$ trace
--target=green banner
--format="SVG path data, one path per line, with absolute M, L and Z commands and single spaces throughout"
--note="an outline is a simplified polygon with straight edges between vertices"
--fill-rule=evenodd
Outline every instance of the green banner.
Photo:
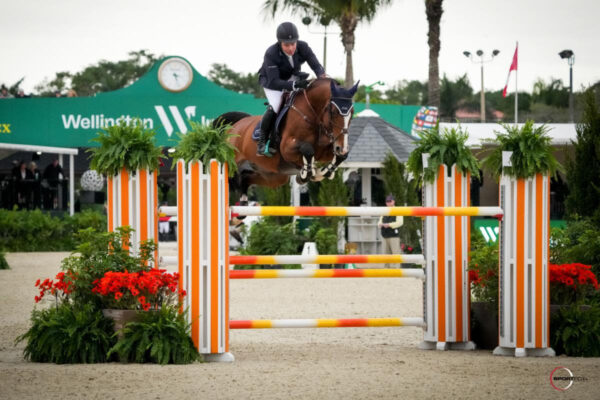
M 62 147 L 88 147 L 96 144 L 89 143 L 99 130 L 122 121 L 129 122 L 139 117 L 146 127 L 154 130 L 157 134 L 157 144 L 173 147 L 177 132 L 185 133 L 189 128 L 189 120 L 208 121 L 227 111 L 241 111 L 256 115 L 262 114 L 265 110 L 264 99 L 256 99 L 252 95 L 236 93 L 218 86 L 201 75 L 182 57 L 166 57 L 155 64 L 145 75 L 128 87 L 115 91 L 97 94 L 95 97 L 0 99 L 0 142 L 7 143 Z M 390 123 L 410 132 L 412 120 L 419 107 L 409 106 L 372 105 L 372 109 Z M 360 111 L 365 106 L 358 103 L 355 110 Z
M 473 228 L 482 235 L 485 241 L 489 243 L 494 243 L 498 240 L 499 232 L 499 224 L 497 219 L 473 219 Z M 566 227 L 566 221 L 562 220 L 550 220 L 550 228 L 562 228 Z

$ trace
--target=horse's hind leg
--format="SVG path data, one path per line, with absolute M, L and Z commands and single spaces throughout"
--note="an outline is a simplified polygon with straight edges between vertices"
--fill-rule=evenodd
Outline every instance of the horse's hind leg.
M 301 184 L 308 182 L 316 173 L 315 168 L 315 164 L 314 149 L 312 145 L 303 141 L 299 146 L 299 151 L 302 157 L 303 164 L 299 173 L 297 176 L 297 182 Z

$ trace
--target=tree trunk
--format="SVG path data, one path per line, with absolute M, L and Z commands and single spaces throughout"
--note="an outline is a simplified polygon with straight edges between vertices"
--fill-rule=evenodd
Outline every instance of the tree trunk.
M 427 17 L 429 29 L 428 35 L 429 55 L 429 59 L 428 102 L 430 106 L 440 107 L 440 93 L 439 70 L 438 60 L 441 45 L 440 38 L 440 21 L 443 13 L 442 4 L 443 0 L 425 0 Z
M 346 53 L 346 70 L 344 86 L 347 88 L 351 88 L 354 82 L 353 71 L 352 52 L 354 48 L 355 41 L 355 37 L 354 33 L 358 22 L 358 19 L 356 15 L 350 13 L 346 13 L 340 18 L 339 24 L 341 31 L 342 44 Z

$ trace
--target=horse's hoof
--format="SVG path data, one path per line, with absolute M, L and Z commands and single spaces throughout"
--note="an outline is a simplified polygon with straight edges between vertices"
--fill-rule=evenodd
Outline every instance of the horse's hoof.
M 335 177 L 335 171 L 330 172 L 332 173 L 326 175 L 326 178 L 330 180 L 333 180 Z

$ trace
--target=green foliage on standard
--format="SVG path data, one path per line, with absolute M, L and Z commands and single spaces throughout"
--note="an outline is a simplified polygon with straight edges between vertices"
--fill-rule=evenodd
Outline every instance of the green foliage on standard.
M 126 361 L 140 363 L 179 364 L 187 364 L 202 360 L 190 336 L 190 324 L 186 323 L 183 313 L 179 313 L 177 307 L 165 307 L 156 311 L 139 313 L 139 321 L 128 323 L 122 330 L 123 336 L 107 355 L 118 354 L 121 361 Z
M 219 163 L 228 163 L 229 176 L 233 176 L 238 168 L 235 159 L 237 149 L 230 142 L 230 138 L 235 135 L 228 132 L 230 125 L 222 125 L 215 127 L 211 125 L 206 125 L 189 120 L 192 129 L 185 134 L 177 133 L 179 139 L 178 143 L 174 146 L 175 152 L 171 155 L 175 160 L 182 159 L 187 163 L 194 160 L 201 161 L 204 167 L 208 167 L 211 159 L 216 159 Z
M 559 312 L 552 316 L 551 321 L 551 347 L 556 351 L 557 355 L 564 354 L 571 357 L 600 357 L 600 304 L 595 304 L 584 306 L 576 304 L 561 308 Z
M 411 153 L 407 163 L 407 167 L 420 184 L 434 182 L 440 166 L 444 164 L 450 169 L 455 163 L 459 173 L 469 173 L 474 176 L 479 176 L 479 163 L 466 143 L 468 135 L 460 126 L 450 129 L 446 128 L 441 132 L 438 124 L 436 127 L 426 131 L 418 133 L 420 140 L 417 144 L 417 146 Z M 429 153 L 428 167 L 423 169 L 422 154 Z
M 112 322 L 104 317 L 101 311 L 95 309 L 89 305 L 77 306 L 67 303 L 62 303 L 61 305 L 44 310 L 33 310 L 31 318 L 32 325 L 26 333 L 17 338 L 17 342 L 28 341 L 24 350 L 25 359 L 35 362 L 48 362 L 60 364 L 69 363 L 96 363 L 108 361 L 108 351 L 114 344 Z
M 100 213 L 89 210 L 70 216 L 66 215 L 61 218 L 55 217 L 37 210 L 8 210 L 0 209 L 0 248 L 13 252 L 48 251 L 71 251 L 77 246 L 73 235 L 81 229 L 90 228 L 100 231 L 106 231 L 106 217 Z
M 546 125 L 534 126 L 534 121 L 528 120 L 522 127 L 506 124 L 500 124 L 506 132 L 496 132 L 496 138 L 486 142 L 495 146 L 489 155 L 482 160 L 482 165 L 498 180 L 502 173 L 520 179 L 527 179 L 539 174 L 554 176 L 559 171 L 564 170 L 553 154 L 552 139 L 548 133 L 549 129 Z M 503 151 L 512 151 L 511 167 L 502 167 L 502 155 Z
M 583 114 L 581 123 L 576 126 L 577 139 L 573 144 L 575 157 L 567 162 L 567 180 L 569 188 L 569 194 L 566 201 L 567 214 L 594 217 L 595 223 L 600 228 L 600 105 L 597 101 L 593 89 L 588 89 L 583 95 Z
M 135 119 L 129 123 L 123 120 L 118 124 L 106 128 L 102 131 L 98 132 L 98 136 L 90 140 L 99 144 L 99 146 L 86 150 L 93 155 L 89 167 L 100 173 L 110 176 L 116 176 L 124 168 L 132 174 L 139 169 L 146 169 L 150 171 L 157 170 L 160 159 L 164 158 L 161 147 L 155 145 L 155 137 L 156 133 L 152 130 L 144 128 L 143 123 L 140 119 Z

